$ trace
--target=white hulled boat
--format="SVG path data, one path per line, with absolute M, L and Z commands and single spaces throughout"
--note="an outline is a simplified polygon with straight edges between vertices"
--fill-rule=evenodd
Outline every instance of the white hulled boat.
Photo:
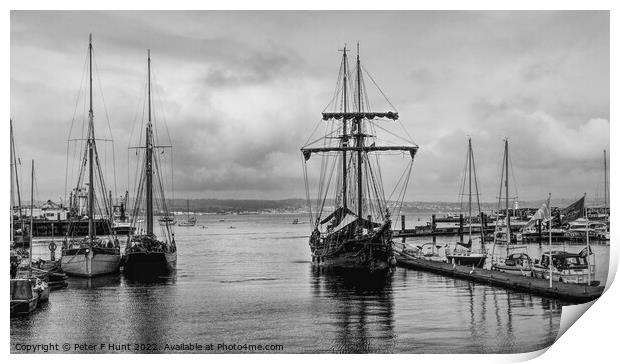
M 87 277 L 117 273 L 119 272 L 121 256 L 119 243 L 110 225 L 107 230 L 112 234 L 104 237 L 96 236 L 96 209 L 100 216 L 108 216 L 103 221 L 111 225 L 112 217 L 112 201 L 107 198 L 106 188 L 96 146 L 92 92 L 92 49 L 92 34 L 89 38 L 88 54 L 89 64 L 89 96 L 90 106 L 88 114 L 88 128 L 85 149 L 81 158 L 80 169 L 76 189 L 79 190 L 85 186 L 87 190 L 87 201 L 88 235 L 84 237 L 75 237 L 73 229 L 69 228 L 63 244 L 61 263 L 62 270 L 69 275 Z M 95 196 L 97 187 L 99 191 L 99 196 Z M 86 182 L 85 176 L 89 177 Z

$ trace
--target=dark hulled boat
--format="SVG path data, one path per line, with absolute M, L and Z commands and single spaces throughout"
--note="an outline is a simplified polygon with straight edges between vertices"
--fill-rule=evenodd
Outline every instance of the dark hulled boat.
M 397 111 L 375 112 L 370 110 L 366 88 L 362 75 L 366 71 L 361 65 L 358 51 L 355 68 L 350 75 L 346 46 L 343 53 L 335 96 L 330 104 L 333 110 L 323 113 L 320 123 L 326 123 L 327 133 L 301 148 L 304 159 L 304 170 L 312 231 L 309 243 L 314 265 L 332 267 L 358 268 L 375 271 L 388 269 L 396 264 L 392 244 L 391 213 L 400 210 L 413 165 L 413 158 L 418 148 L 416 144 L 400 136 L 397 143 L 385 144 L 386 139 L 377 136 L 385 129 L 382 125 L 399 123 Z M 398 198 L 396 202 L 386 199 L 381 178 L 380 156 L 383 152 L 409 156 L 410 160 L 395 188 Z M 314 213 L 310 197 L 308 165 L 311 156 L 316 154 L 322 156 L 319 180 L 319 195 Z M 331 197 L 333 202 L 331 213 L 326 207 Z M 332 178 L 334 171 L 338 171 L 336 179 Z
M 176 269 L 177 256 L 175 239 L 171 224 L 160 225 L 161 234 L 156 235 L 154 231 L 154 193 L 165 216 L 169 215 L 161 177 L 161 163 L 159 159 L 160 153 L 153 153 L 154 149 L 169 148 L 168 146 L 155 145 L 153 128 L 151 104 L 151 62 L 149 50 L 147 59 L 148 79 L 147 95 L 148 99 L 148 117 L 145 130 L 145 146 L 136 147 L 144 152 L 143 165 L 139 167 L 143 172 L 136 187 L 136 197 L 132 215 L 133 223 L 136 233 L 129 238 L 125 252 L 123 266 L 124 275 L 140 279 L 153 279 L 170 274 Z M 145 214 L 144 219 L 139 218 L 142 210 Z M 154 175 L 157 179 L 156 184 L 153 180 Z

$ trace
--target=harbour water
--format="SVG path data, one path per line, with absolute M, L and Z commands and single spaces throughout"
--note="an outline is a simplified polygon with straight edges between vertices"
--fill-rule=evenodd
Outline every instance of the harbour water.
M 214 344 L 214 353 L 264 352 L 237 348 L 247 345 L 273 346 L 272 352 L 299 353 L 342 353 L 353 352 L 394 353 L 509 353 L 538 350 L 552 344 L 558 331 L 563 302 L 397 267 L 393 275 L 379 277 L 319 271 L 311 267 L 308 243 L 309 226 L 301 215 L 205 215 L 199 217 L 196 227 L 175 227 L 178 256 L 176 275 L 151 283 L 131 282 L 122 276 L 87 279 L 70 278 L 68 288 L 51 292 L 50 303 L 30 316 L 11 317 L 11 352 L 18 352 L 17 344 L 70 343 L 72 352 L 75 344 L 96 344 L 98 352 L 164 352 L 165 345 L 196 343 L 203 345 Z M 609 245 L 593 245 L 597 261 L 597 278 L 604 282 L 607 271 Z M 34 255 L 49 259 L 49 252 L 45 242 L 34 245 Z M 528 247 L 531 256 L 537 257 L 547 247 L 534 244 Z M 455 237 L 441 237 L 438 242 L 455 242 Z M 566 250 L 579 251 L 583 246 L 569 245 Z M 300 224 L 290 223 L 297 217 Z M 218 350 L 220 343 L 228 346 Z M 113 349 L 107 344 L 120 345 Z

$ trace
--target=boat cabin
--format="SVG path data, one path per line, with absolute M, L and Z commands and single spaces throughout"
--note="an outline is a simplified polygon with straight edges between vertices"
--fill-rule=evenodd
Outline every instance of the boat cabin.
M 551 251 L 552 264 L 551 271 L 553 280 L 568 283 L 586 284 L 593 282 L 594 276 L 594 265 L 589 263 L 587 256 L 579 253 L 573 253 L 562 251 Z M 533 276 L 537 278 L 543 278 L 548 279 L 550 270 L 549 257 L 549 252 L 545 252 L 540 259 L 536 259 L 532 272 Z

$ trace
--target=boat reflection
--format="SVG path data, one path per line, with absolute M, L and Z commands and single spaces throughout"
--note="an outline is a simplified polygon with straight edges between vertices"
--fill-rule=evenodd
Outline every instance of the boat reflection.
M 110 287 L 116 287 L 120 285 L 121 280 L 119 276 L 115 274 L 113 275 L 106 275 L 87 278 L 79 277 L 69 277 L 67 281 L 68 285 L 71 289 L 76 289 L 80 290 L 87 289 L 94 289 Z
M 139 285 L 136 281 L 132 283 L 123 303 L 124 304 L 123 311 L 121 315 L 123 319 L 129 320 L 134 323 L 129 326 L 127 334 L 138 346 L 132 347 L 131 351 L 141 353 L 152 353 L 154 348 L 152 345 L 143 345 L 141 344 L 156 343 L 160 344 L 167 342 L 170 338 L 176 324 L 174 317 L 178 315 L 175 289 L 177 285 L 171 284 L 173 280 L 168 280 L 157 283 L 153 282 Z
M 332 306 L 329 312 L 329 324 L 334 328 L 325 334 L 334 334 L 328 340 L 332 341 L 330 351 L 334 353 L 389 353 L 393 351 L 396 341 L 394 328 L 392 282 L 393 278 L 391 274 L 382 273 L 374 274 L 357 270 L 329 269 L 322 267 L 313 266 L 311 275 L 313 292 L 316 298 L 323 300 L 327 299 Z
M 172 271 L 169 275 L 161 276 L 153 276 L 149 274 L 135 274 L 129 275 L 123 274 L 124 281 L 127 285 L 154 284 L 172 284 L 176 283 L 177 275 L 176 271 Z

